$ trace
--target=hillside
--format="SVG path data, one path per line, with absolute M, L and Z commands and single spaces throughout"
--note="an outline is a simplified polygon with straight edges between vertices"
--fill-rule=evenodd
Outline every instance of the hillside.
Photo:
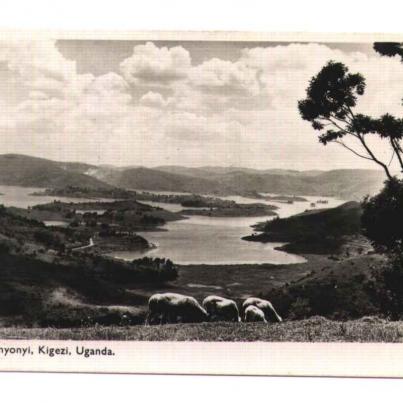
M 84 168 L 82 164 L 61 163 L 45 159 L 13 154 L 4 154 L 0 156 L 0 185 L 8 185 L 32 187 L 50 187 L 50 188 L 66 186 L 79 186 L 93 188 L 111 188 L 112 186 L 100 181 L 93 177 L 80 173 Z
M 279 288 L 269 290 L 261 295 L 270 300 L 286 320 L 300 320 L 314 315 L 318 315 L 337 320 L 344 320 L 362 317 L 366 315 L 375 315 L 384 316 L 383 304 L 379 297 L 383 290 L 384 285 L 378 281 L 376 274 L 383 270 L 386 260 L 384 256 L 372 254 L 364 254 L 335 260 L 331 259 L 319 265 L 310 265 L 310 272 L 301 278 L 290 282 Z
M 348 200 L 361 200 L 365 195 L 376 193 L 382 186 L 384 178 L 382 171 L 366 170 L 299 171 L 275 169 L 260 170 L 248 168 L 230 167 L 209 167 L 191 168 L 176 166 L 163 166 L 155 168 L 99 166 L 74 162 L 59 162 L 46 159 L 14 154 L 2 154 L 0 158 L 0 185 L 10 185 L 55 188 L 70 186 L 76 186 L 92 188 L 110 188 L 114 187 L 160 191 L 184 192 L 202 194 L 231 195 L 243 195 L 248 196 L 258 193 L 270 193 L 288 195 L 305 195 L 332 196 Z
M 374 194 L 381 188 L 384 178 L 382 172 L 367 170 L 336 170 L 317 174 L 298 175 L 286 173 L 246 173 L 242 171 L 235 171 L 222 175 L 217 176 L 211 175 L 211 178 L 219 182 L 225 187 L 232 188 L 237 194 L 241 194 L 255 191 L 262 192 L 282 194 L 303 195 L 331 196 L 349 200 L 358 200 L 368 194 Z
M 122 170 L 104 170 L 102 175 L 96 176 L 109 184 L 130 189 L 154 190 L 196 193 L 226 194 L 234 192 L 230 186 L 226 186 L 216 181 L 207 178 L 195 177 L 187 175 L 167 172 L 146 168 L 131 168 Z
M 260 234 L 255 234 L 242 238 L 248 241 L 263 242 L 287 242 L 288 244 L 281 249 L 295 253 L 337 253 L 344 242 L 344 237 L 359 234 L 361 226 L 360 220 L 362 212 L 360 204 L 356 202 L 347 202 L 335 208 L 316 210 L 309 210 L 303 213 L 286 218 L 278 219 L 255 225 L 255 229 L 263 232 Z
M 114 186 L 151 190 L 170 191 L 226 195 L 230 194 L 249 195 L 256 192 L 292 195 L 306 195 L 331 196 L 349 200 L 359 200 L 368 194 L 375 194 L 382 186 L 384 178 L 383 172 L 371 170 L 335 170 L 326 172 L 316 171 L 265 170 L 261 171 L 252 169 L 216 167 L 190 168 L 174 166 L 170 167 L 162 167 L 152 169 L 146 168 L 123 168 L 119 169 L 103 168 L 91 170 L 87 173 Z
M 223 175 L 235 172 L 240 172 L 248 174 L 260 174 L 279 175 L 302 176 L 315 176 L 325 171 L 314 170 L 308 171 L 302 171 L 282 169 L 268 169 L 260 170 L 251 168 L 237 167 L 232 166 L 228 167 L 211 166 L 207 166 L 194 168 L 178 166 L 171 166 L 159 166 L 154 168 L 158 170 L 166 172 L 183 174 L 184 175 L 204 177 L 207 175 Z
M 160 215 L 163 211 L 131 201 L 132 205 L 110 210 L 111 215 L 106 216 L 103 225 L 92 221 L 95 217 L 91 213 L 83 215 L 80 223 L 76 217 L 74 226 L 62 227 L 46 226 L 35 219 L 37 211 L 44 213 L 54 212 L 65 216 L 64 208 L 72 207 L 68 204 L 56 203 L 40 206 L 40 211 L 35 208 L 29 210 L 0 207 L 0 326 L 80 326 L 91 323 L 120 324 L 124 316 L 127 323 L 144 323 L 146 297 L 128 289 L 145 285 L 146 287 L 161 286 L 165 282 L 176 278 L 177 270 L 173 263 L 165 259 L 140 258 L 128 262 L 103 255 L 110 250 L 143 250 L 150 247 L 145 239 L 129 230 L 131 225 L 142 222 L 142 228 L 149 226 L 155 227 L 162 220 L 141 220 L 142 207 L 150 216 L 154 211 Z M 114 216 L 114 212 L 123 214 L 123 221 Z

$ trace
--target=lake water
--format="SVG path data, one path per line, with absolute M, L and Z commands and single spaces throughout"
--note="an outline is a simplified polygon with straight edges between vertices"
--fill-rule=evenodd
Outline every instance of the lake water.
M 70 224 L 68 222 L 64 221 L 50 220 L 46 220 L 48 221 L 43 221 L 44 225 L 50 227 L 66 227 Z
M 187 219 L 168 223 L 163 227 L 168 231 L 148 232 L 138 233 L 155 245 L 154 249 L 141 253 L 125 252 L 115 253 L 114 256 L 129 260 L 145 256 L 168 258 L 179 264 L 235 264 L 248 263 L 252 264 L 265 263 L 285 264 L 303 262 L 303 257 L 275 250 L 274 248 L 282 244 L 272 243 L 263 244 L 256 242 L 243 241 L 241 238 L 253 232 L 252 225 L 258 222 L 272 219 L 274 217 L 248 217 L 226 218 L 195 216 L 191 216 Z M 29 188 L 14 186 L 0 186 L 0 204 L 25 208 L 38 204 L 48 203 L 57 200 L 68 202 L 82 202 L 88 199 L 47 196 L 32 196 L 31 193 L 45 190 L 38 188 Z M 280 217 L 285 217 L 303 212 L 307 209 L 312 209 L 309 204 L 323 198 L 318 196 L 306 197 L 307 202 L 295 202 L 291 204 L 276 202 L 270 200 L 247 198 L 239 196 L 229 196 L 224 199 L 233 200 L 239 203 L 262 203 L 279 206 L 277 212 Z M 165 208 L 171 211 L 179 211 L 184 208 L 178 204 L 146 202 L 142 203 Z M 316 208 L 336 207 L 345 201 L 325 197 L 329 204 L 316 204 Z M 64 225 L 58 222 L 47 222 L 46 225 Z
M 159 207 L 164 209 L 168 211 L 174 212 L 178 212 L 184 209 L 184 207 L 180 204 L 173 203 L 159 202 L 147 201 L 139 200 L 140 203 L 149 205 L 155 207 Z
M 55 200 L 59 200 L 65 202 L 71 202 L 75 203 L 84 202 L 93 202 L 94 200 L 98 200 L 111 201 L 111 199 L 88 199 L 67 197 L 51 196 L 47 196 L 43 195 L 39 196 L 33 196 L 32 193 L 37 192 L 42 192 L 46 189 L 42 188 L 11 186 L 0 185 L 0 203 L 7 207 L 14 206 L 14 207 L 25 208 L 31 207 L 35 205 L 42 204 L 50 203 Z
M 145 252 L 118 252 L 113 255 L 122 259 L 131 260 L 145 256 L 154 257 L 163 257 L 168 258 L 179 264 L 237 264 L 246 263 L 253 264 L 266 263 L 283 264 L 298 263 L 306 261 L 302 257 L 284 252 L 275 249 L 280 243 L 268 243 L 250 242 L 240 239 L 254 231 L 250 226 L 261 221 L 270 220 L 274 217 L 252 217 L 222 218 L 198 216 L 191 216 L 187 219 L 168 223 L 163 227 L 168 231 L 154 232 L 140 232 L 138 233 L 157 247 Z M 309 201 L 303 202 L 296 202 L 292 204 L 235 196 L 224 197 L 239 203 L 261 203 L 279 206 L 277 212 L 280 217 L 285 217 L 303 212 L 308 209 L 313 209 L 310 204 L 317 201 L 321 197 L 304 197 Z M 332 198 L 325 198 L 330 202 L 326 204 L 316 204 L 315 209 L 338 206 L 345 201 Z

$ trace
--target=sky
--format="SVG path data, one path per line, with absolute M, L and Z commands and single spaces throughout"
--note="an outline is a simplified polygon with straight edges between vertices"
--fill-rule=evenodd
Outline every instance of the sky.
M 49 40 L 11 41 L 0 40 L 0 153 L 19 153 L 62 161 L 75 161 L 100 164 L 155 166 L 164 165 L 203 166 L 207 165 L 248 167 L 260 169 L 279 168 L 303 170 L 311 169 L 376 168 L 371 162 L 362 160 L 336 144 L 324 146 L 318 142 L 318 133 L 298 115 L 297 102 L 304 97 L 310 79 L 330 60 L 346 63 L 351 72 L 361 72 L 367 80 L 366 93 L 359 100 L 355 111 L 377 116 L 388 112 L 402 117 L 403 69 L 400 59 L 379 57 L 370 44 L 243 42 L 161 41 Z M 371 143 L 379 158 L 389 161 L 390 153 L 386 143 L 372 139 Z

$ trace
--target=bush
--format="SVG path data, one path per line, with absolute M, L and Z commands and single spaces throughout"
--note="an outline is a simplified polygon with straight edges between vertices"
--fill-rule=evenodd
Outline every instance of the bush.
M 295 302 L 292 303 L 289 310 L 290 312 L 289 319 L 294 320 L 302 319 L 310 317 L 312 313 L 312 308 L 311 310 L 310 302 L 308 298 L 302 298 L 298 297 Z
M 379 306 L 382 313 L 394 320 L 401 320 L 403 316 L 403 257 L 401 254 L 397 254 L 390 257 L 387 264 L 381 270 L 374 272 L 374 276 L 372 282 L 368 285 L 372 293 L 374 298 Z
M 65 250 L 64 249 L 64 245 L 62 240 L 59 234 L 54 233 L 45 229 L 40 229 L 34 232 L 34 237 L 36 241 L 47 246 L 48 247 Z

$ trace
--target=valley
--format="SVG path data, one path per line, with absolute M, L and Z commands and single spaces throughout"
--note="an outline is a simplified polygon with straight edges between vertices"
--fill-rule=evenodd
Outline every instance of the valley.
M 376 255 L 370 255 L 371 247 L 359 234 L 360 205 L 323 194 L 302 194 L 295 186 L 290 193 L 277 193 L 266 187 L 256 187 L 234 192 L 228 187 L 192 192 L 179 181 L 175 186 L 160 186 L 154 181 L 155 189 L 145 190 L 142 182 L 136 182 L 134 187 L 124 188 L 105 182 L 98 177 L 95 182 L 84 186 L 67 182 L 66 186 L 27 187 L 16 185 L 1 185 L 0 205 L 2 202 L 0 240 L 3 265 L 2 299 L 4 307 L 0 319 L 4 326 L 26 325 L 33 326 L 77 327 L 85 324 L 118 325 L 142 323 L 146 315 L 148 298 L 155 292 L 175 292 L 193 296 L 199 300 L 210 294 L 219 294 L 239 302 L 251 295 L 265 296 L 278 306 L 283 317 L 298 320 L 312 314 L 322 314 L 334 320 L 359 316 L 354 312 L 376 314 L 378 308 L 370 301 L 371 266 L 381 259 Z M 330 280 L 331 284 L 350 284 L 339 296 L 333 296 L 335 303 L 354 287 L 361 287 L 362 298 L 350 309 L 344 305 L 323 311 L 303 291 L 305 284 L 313 284 L 323 300 Z M 96 168 L 84 165 L 55 163 L 54 167 L 70 174 L 88 176 L 88 172 Z M 308 173 L 287 172 L 288 178 L 317 178 L 321 172 Z M 348 267 L 359 267 L 368 282 L 357 285 L 358 272 L 350 273 Z M 233 172 L 210 168 L 210 180 Z M 202 174 L 199 169 L 184 173 L 185 167 L 180 174 L 184 180 Z M 39 284 L 47 275 L 46 287 Z M 13 314 L 6 312 L 14 304 Z M 334 273 L 345 273 L 339 279 Z M 264 175 L 280 175 L 278 171 Z M 179 172 L 164 173 L 175 176 Z M 21 183 L 34 183 L 32 179 Z

